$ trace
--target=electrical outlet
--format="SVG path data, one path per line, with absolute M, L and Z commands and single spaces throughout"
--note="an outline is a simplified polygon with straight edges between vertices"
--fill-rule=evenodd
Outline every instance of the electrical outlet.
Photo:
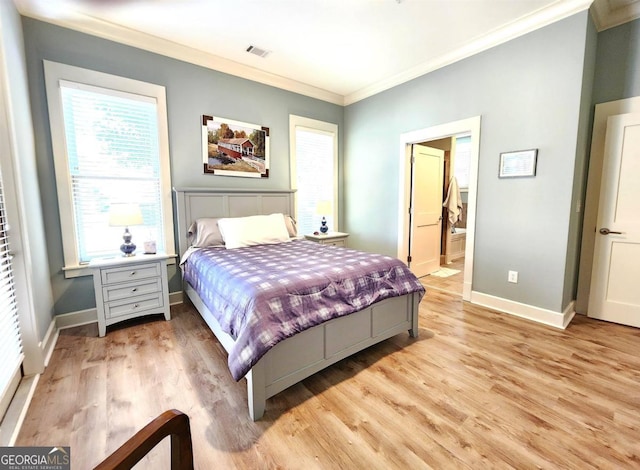
M 516 271 L 508 271 L 508 282 L 513 283 L 517 283 L 518 281 L 518 272 Z

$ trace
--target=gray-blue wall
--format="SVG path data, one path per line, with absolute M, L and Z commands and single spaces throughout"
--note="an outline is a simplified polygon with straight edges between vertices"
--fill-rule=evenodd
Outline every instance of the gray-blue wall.
M 341 131 L 340 143 L 343 228 L 351 232 L 350 243 L 353 247 L 395 255 L 397 246 L 398 146 L 400 133 L 480 115 L 482 120 L 473 290 L 560 312 L 574 296 L 577 258 L 582 216 L 575 210 L 583 195 L 593 107 L 587 105 L 589 90 L 593 86 L 592 103 L 640 95 L 640 20 L 596 34 L 586 11 L 345 108 L 26 18 L 23 22 L 38 159 L 38 176 L 46 225 L 47 247 L 56 313 L 72 312 L 95 306 L 90 277 L 68 280 L 62 275 L 62 248 L 42 66 L 42 58 L 165 85 L 168 99 L 172 184 L 178 186 L 289 188 L 288 116 L 293 113 L 339 124 Z M 200 114 L 212 114 L 271 127 L 271 178 L 259 181 L 201 175 L 199 124 Z M 539 148 L 537 177 L 502 181 L 497 176 L 499 152 L 528 148 Z M 505 275 L 509 269 L 520 271 L 519 284 L 507 284 Z M 173 270 L 170 291 L 180 290 L 180 282 Z
M 581 106 L 584 102 L 585 72 L 585 53 L 594 44 L 589 14 L 585 11 L 467 59 L 431 73 L 347 107 L 345 113 L 346 129 L 344 167 L 345 174 L 346 228 L 351 234 L 350 243 L 360 248 L 396 255 L 397 231 L 399 137 L 401 133 L 480 115 L 482 119 L 477 203 L 473 290 L 487 294 L 559 312 L 567 306 L 565 290 L 574 291 L 576 237 L 571 228 L 571 212 L 580 191 L 574 189 L 574 175 L 579 142 L 587 138 L 580 129 Z M 538 148 L 537 176 L 532 178 L 498 179 L 498 165 L 500 152 Z M 507 284 L 507 270 L 519 271 L 519 284 Z M 572 281 L 565 288 L 565 276 L 572 276 Z
M 596 69 L 593 98 L 593 104 L 640 96 L 640 19 L 598 33 Z
M 172 185 L 178 187 L 252 188 L 261 189 L 285 189 L 290 187 L 289 160 L 289 114 L 295 114 L 334 123 L 343 129 L 343 108 L 339 106 L 137 49 L 24 17 L 23 24 L 36 143 L 39 182 L 43 206 L 51 281 L 57 314 L 92 308 L 95 304 L 92 280 L 90 276 L 66 280 L 62 272 L 63 262 L 61 230 L 71 230 L 60 226 L 42 61 L 45 59 L 166 86 L 171 163 Z M 270 177 L 258 180 L 202 174 L 201 119 L 203 113 L 270 127 Z M 174 266 L 170 270 L 170 292 L 181 291 L 181 283 Z M 342 154 L 342 139 L 339 137 L 339 154 Z
M 594 23 L 589 16 L 584 55 L 584 67 L 583 80 L 581 86 L 581 101 L 579 111 L 577 145 L 573 184 L 572 203 L 569 212 L 569 229 L 562 305 L 566 306 L 576 298 L 579 268 L 579 258 L 581 245 L 585 196 L 588 172 L 588 166 L 594 111 L 592 104 L 592 98 L 595 75 L 597 43 L 598 39 Z

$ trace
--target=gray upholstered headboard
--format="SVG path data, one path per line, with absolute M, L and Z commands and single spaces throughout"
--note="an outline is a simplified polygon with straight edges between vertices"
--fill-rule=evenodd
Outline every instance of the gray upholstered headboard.
M 198 218 L 207 217 L 240 217 L 254 215 L 267 215 L 273 213 L 282 213 L 286 215 L 294 215 L 294 190 L 219 190 L 208 188 L 173 188 L 178 229 L 178 240 L 180 257 L 184 254 L 188 247 L 187 231 L 192 222 Z

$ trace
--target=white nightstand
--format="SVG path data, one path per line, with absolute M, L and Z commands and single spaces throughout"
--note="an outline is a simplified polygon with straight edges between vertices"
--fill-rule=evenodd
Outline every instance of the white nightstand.
M 90 262 L 90 269 L 92 267 L 98 319 L 99 337 L 106 335 L 106 327 L 118 322 L 150 314 L 164 314 L 165 320 L 170 320 L 170 311 L 168 291 L 167 266 L 168 255 L 163 254 L 138 254 L 131 257 L 116 257 L 95 259 Z
M 316 234 L 305 235 L 306 239 L 322 244 L 335 246 L 346 247 L 346 241 L 349 235 L 348 233 L 338 232 L 329 232 L 326 234 L 322 234 L 314 235 Z

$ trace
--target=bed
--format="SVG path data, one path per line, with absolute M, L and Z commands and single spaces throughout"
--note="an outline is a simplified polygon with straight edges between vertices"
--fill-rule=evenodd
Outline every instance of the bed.
M 268 398 L 334 363 L 366 348 L 405 331 L 415 338 L 418 334 L 418 306 L 424 292 L 418 281 L 403 267 L 394 266 L 389 272 L 402 281 L 372 298 L 369 294 L 363 295 L 373 302 L 361 303 L 362 299 L 348 300 L 348 307 L 303 306 L 302 310 L 310 319 L 283 321 L 284 332 L 271 332 L 271 325 L 258 324 L 253 333 L 240 332 L 222 313 L 227 306 L 220 298 L 224 295 L 240 294 L 264 283 L 262 281 L 248 282 L 254 276 L 246 274 L 250 270 L 260 271 L 262 264 L 275 265 L 283 272 L 279 284 L 289 284 L 284 273 L 296 270 L 283 263 L 309 256 L 312 251 L 320 256 L 338 256 L 340 262 L 334 266 L 334 272 L 359 263 L 359 256 L 372 256 L 373 263 L 385 263 L 392 258 L 298 240 L 286 243 L 235 249 L 215 247 L 199 248 L 190 257 L 192 239 L 187 235 L 196 220 L 208 218 L 246 218 L 251 215 L 293 214 L 293 191 L 218 190 L 195 188 L 174 188 L 180 255 L 187 262 L 182 266 L 184 291 L 229 355 L 230 371 L 236 380 L 246 377 L 249 413 L 254 422 L 263 416 Z M 277 305 L 277 311 L 295 312 L 294 305 L 262 300 L 246 300 L 256 312 L 271 308 L 264 317 L 273 317 L 273 305 Z M 232 269 L 244 273 L 244 280 L 235 289 L 226 272 L 212 270 L 232 266 L 237 262 L 247 262 Z M 212 271 L 211 281 L 204 282 L 204 274 L 196 268 L 212 259 L 214 264 L 204 269 Z M 258 342 L 258 358 L 244 356 L 248 342 L 254 347 Z M 314 269 L 307 265 L 296 267 L 304 279 L 313 275 Z M 208 295 L 223 278 L 227 290 Z M 255 257 L 236 262 L 245 253 Z

